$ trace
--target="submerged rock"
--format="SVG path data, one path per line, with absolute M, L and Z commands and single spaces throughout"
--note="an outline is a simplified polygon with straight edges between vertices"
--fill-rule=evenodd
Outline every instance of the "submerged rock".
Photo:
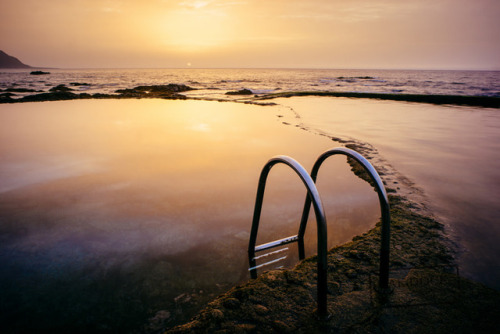
M 51 92 L 67 92 L 72 91 L 74 90 L 70 88 L 65 86 L 64 84 L 60 84 L 60 85 L 54 87 L 49 90 Z
M 251 95 L 254 93 L 251 90 L 247 89 L 241 89 L 243 90 L 236 91 L 232 91 L 226 92 L 226 95 Z
M 81 83 L 75 82 L 71 82 L 70 85 L 73 86 L 91 86 L 91 84 L 87 83 Z
M 149 319 L 149 323 L 145 326 L 145 331 L 148 332 L 156 332 L 162 330 L 166 325 L 170 319 L 171 318 L 171 314 L 169 311 L 165 310 L 159 310 L 155 315 L 155 316 Z
M 37 91 L 33 89 L 23 88 L 14 88 L 13 87 L 5 89 L 5 92 L 17 92 L 22 93 L 33 92 L 37 92 Z

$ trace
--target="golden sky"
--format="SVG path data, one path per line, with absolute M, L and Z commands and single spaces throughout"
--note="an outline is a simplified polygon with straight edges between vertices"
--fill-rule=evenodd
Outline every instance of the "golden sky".
M 0 0 L 0 49 L 32 66 L 83 68 L 120 67 L 160 68 L 182 67 L 335 68 L 483 69 L 500 69 L 500 0 L 227 0 Z

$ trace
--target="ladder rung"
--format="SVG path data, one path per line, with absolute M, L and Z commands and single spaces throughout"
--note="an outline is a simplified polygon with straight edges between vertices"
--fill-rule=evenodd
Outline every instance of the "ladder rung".
M 276 251 L 271 252 L 258 256 L 257 256 L 252 259 L 256 260 L 272 255 L 277 254 L 281 252 L 285 251 L 289 249 L 290 248 L 287 247 L 280 249 Z
M 296 236 L 292 236 L 274 241 L 264 244 L 255 247 L 255 252 L 257 252 L 265 250 L 283 245 L 294 242 L 298 241 L 298 235 L 294 235 Z
M 286 256 L 273 260 L 272 260 L 268 262 L 252 267 L 247 270 L 251 271 L 260 268 L 264 266 L 265 266 L 278 262 L 287 258 L 287 256 Z

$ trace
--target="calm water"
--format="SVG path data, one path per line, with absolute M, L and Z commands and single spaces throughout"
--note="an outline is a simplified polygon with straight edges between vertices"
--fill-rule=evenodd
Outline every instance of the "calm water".
M 258 178 L 261 168 L 273 155 L 284 154 L 294 157 L 309 169 L 318 155 L 336 144 L 330 140 L 281 123 L 281 119 L 291 112 L 288 108 L 201 101 L 131 100 L 75 101 L 0 105 L 0 268 L 1 332 L 132 332 L 139 329 L 158 311 L 168 312 L 170 325 L 187 320 L 200 307 L 235 284 L 248 279 L 246 252 Z M 345 159 L 332 159 L 325 168 L 321 185 L 330 228 L 329 237 L 330 246 L 345 242 L 373 226 L 378 217 L 377 196 L 366 183 L 353 176 Z M 271 173 L 264 205 L 259 243 L 297 234 L 305 192 L 300 181 L 290 170 L 277 166 Z M 308 255 L 315 250 L 313 222 L 308 230 Z M 294 265 L 297 254 L 290 249 L 288 261 L 279 265 Z
M 295 116 L 286 120 L 315 132 L 343 138 L 351 138 L 372 144 L 385 160 L 383 165 L 390 165 L 413 185 L 408 189 L 402 189 L 403 194 L 407 193 L 418 202 L 423 201 L 437 218 L 446 225 L 446 232 L 458 245 L 458 262 L 461 274 L 495 288 L 500 289 L 500 192 L 500 114 L 497 109 L 450 106 L 434 106 L 428 104 L 341 98 L 296 98 L 275 100 L 278 104 L 292 108 L 300 117 Z M 402 187 L 405 182 L 400 180 L 398 184 L 388 184 L 393 188 Z

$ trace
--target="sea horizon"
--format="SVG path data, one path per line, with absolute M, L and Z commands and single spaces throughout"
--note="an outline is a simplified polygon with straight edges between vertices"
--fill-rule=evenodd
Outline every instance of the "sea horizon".
M 0 68 L 0 72 L 6 70 L 5 71 L 43 69 L 66 70 L 164 70 L 187 69 L 214 70 L 236 70 L 240 69 L 251 70 L 337 70 L 382 71 L 442 71 L 465 72 L 500 72 L 500 68 L 447 68 L 407 68 L 403 67 L 399 68 L 382 68 L 372 67 L 374 68 L 367 67 L 363 68 L 353 67 L 341 67 L 337 68 L 333 67 L 247 67 L 243 66 L 237 67 L 198 67 L 194 66 L 160 67 L 81 67 L 57 67 L 35 66 L 31 66 L 28 68 Z

